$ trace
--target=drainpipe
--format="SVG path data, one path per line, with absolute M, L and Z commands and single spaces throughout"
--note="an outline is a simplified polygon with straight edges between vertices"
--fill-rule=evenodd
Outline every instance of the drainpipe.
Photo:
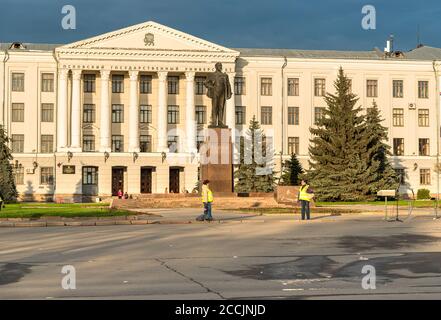
M 436 134 L 436 165 L 437 171 L 436 169 L 437 179 L 437 190 L 435 214 L 437 215 L 435 217 L 437 220 L 438 216 L 439 195 L 440 191 L 440 180 L 439 178 L 440 174 L 439 169 L 440 169 L 439 165 L 440 137 L 440 106 L 441 108 L 440 101 L 440 96 L 441 92 L 440 88 L 439 77 L 436 62 L 436 60 L 433 60 L 433 69 L 435 78 L 436 90 Z
M 3 84 L 2 111 L 2 119 L 4 128 L 6 127 L 5 122 L 5 116 L 6 104 L 5 106 L 6 100 L 6 83 L 7 79 L 6 74 L 6 63 L 9 59 L 9 54 L 8 49 L 5 49 L 5 56 L 3 60 L 3 75 L 4 79 Z
M 282 85 L 281 92 L 281 104 L 282 114 L 281 135 L 281 144 L 280 165 L 280 171 L 281 169 L 280 175 L 279 182 L 282 175 L 283 161 L 284 148 L 285 136 L 285 131 L 284 133 L 285 127 L 285 83 L 284 72 L 287 65 L 287 57 L 283 55 L 284 62 L 281 68 Z
M 55 51 L 55 49 L 53 49 L 53 55 L 54 59 L 56 62 L 56 73 L 54 77 L 54 82 L 56 88 L 55 97 L 54 110 L 57 110 L 56 114 L 54 114 L 55 128 L 55 132 L 56 134 L 58 131 L 58 125 L 59 125 L 57 120 L 58 118 L 57 114 L 58 112 L 58 85 L 59 65 L 59 61 Z M 53 194 L 53 199 L 55 203 L 56 201 L 55 196 L 56 198 L 57 180 L 57 155 L 56 155 L 58 143 L 57 144 L 58 136 L 55 134 L 56 138 L 55 140 L 54 138 L 54 149 L 56 150 L 54 153 L 54 173 Z

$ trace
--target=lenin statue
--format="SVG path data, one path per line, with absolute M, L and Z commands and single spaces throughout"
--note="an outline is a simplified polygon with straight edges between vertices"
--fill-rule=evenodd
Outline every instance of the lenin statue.
M 212 114 L 211 123 L 209 127 L 214 128 L 228 128 L 224 123 L 225 106 L 226 100 L 230 99 L 232 95 L 231 87 L 228 76 L 227 74 L 222 72 L 222 65 L 219 61 L 215 66 L 216 71 L 209 74 L 204 84 L 208 89 L 207 95 L 212 101 Z

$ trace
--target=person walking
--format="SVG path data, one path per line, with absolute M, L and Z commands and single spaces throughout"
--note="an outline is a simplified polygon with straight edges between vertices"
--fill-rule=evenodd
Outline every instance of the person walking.
M 301 206 L 301 214 L 302 220 L 306 220 L 304 219 L 310 220 L 310 202 L 313 198 L 314 196 L 313 191 L 308 184 L 307 180 L 303 179 L 302 178 L 301 184 L 298 195 L 298 200 Z
M 208 221 L 212 221 L 213 219 L 212 214 L 212 210 L 213 194 L 209 187 L 209 180 L 205 180 L 203 181 L 202 190 L 202 201 L 204 205 L 204 212 L 203 219 Z

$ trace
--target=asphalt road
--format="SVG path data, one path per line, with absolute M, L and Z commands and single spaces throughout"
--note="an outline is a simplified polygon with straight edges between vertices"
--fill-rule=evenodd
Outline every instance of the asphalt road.
M 280 215 L 264 221 L 256 217 L 242 223 L 175 224 L 131 226 L 21 228 L 0 228 L 0 299 L 58 299 L 62 298 L 115 299 L 352 299 L 441 299 L 441 220 L 434 220 L 430 217 L 418 217 L 404 223 L 382 221 L 380 216 L 359 216 L 319 218 L 308 222 L 300 222 Z M 62 268 L 67 265 L 74 266 L 76 275 L 76 289 L 62 289 Z M 363 268 L 366 264 L 375 267 L 375 289 L 362 289 Z

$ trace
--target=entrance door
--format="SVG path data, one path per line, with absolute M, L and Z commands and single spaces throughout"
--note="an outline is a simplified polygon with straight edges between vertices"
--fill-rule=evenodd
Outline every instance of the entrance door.
M 112 168 L 112 194 L 113 196 L 117 196 L 118 192 L 120 189 L 124 192 L 124 168 Z
M 152 193 L 152 168 L 141 168 L 141 185 L 140 187 L 141 193 Z
M 172 193 L 179 193 L 180 188 L 179 183 L 180 185 L 179 179 L 180 169 L 178 168 L 170 168 L 169 179 L 169 192 Z

